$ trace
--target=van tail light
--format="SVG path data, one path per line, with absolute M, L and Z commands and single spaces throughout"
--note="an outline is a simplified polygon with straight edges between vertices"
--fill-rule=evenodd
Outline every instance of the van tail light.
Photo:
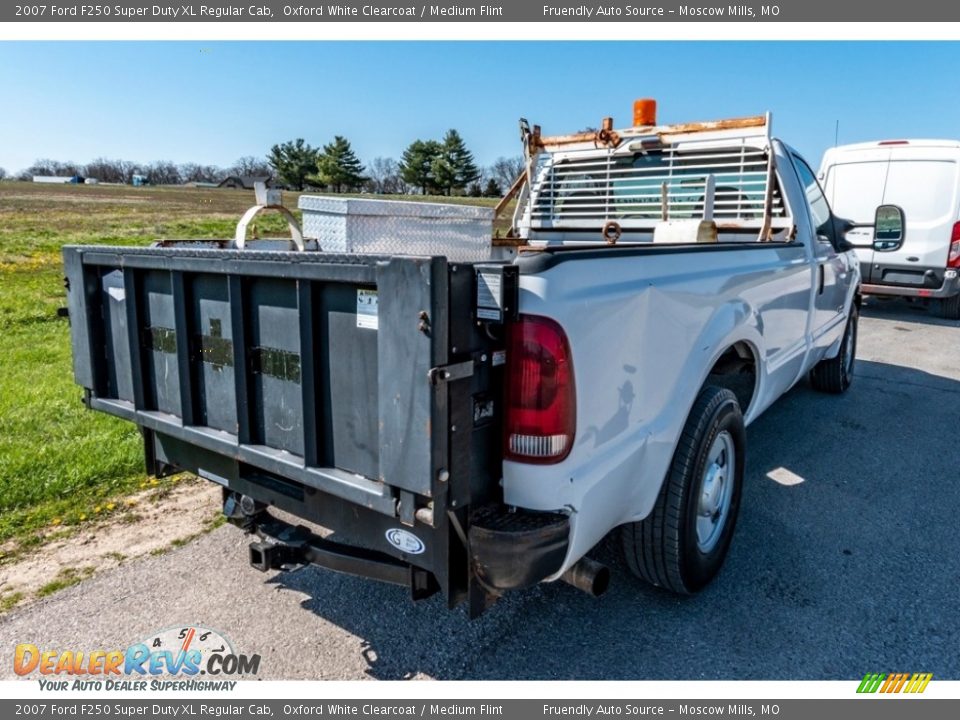
M 948 255 L 947 266 L 953 268 L 960 268 L 960 222 L 953 224 L 950 246 Z
M 529 463 L 548 464 L 560 462 L 570 453 L 575 433 L 576 407 L 574 377 L 571 354 L 565 333 L 555 321 L 541 316 L 521 315 L 517 322 L 510 324 L 507 351 L 507 394 L 505 420 L 505 454 L 508 459 Z

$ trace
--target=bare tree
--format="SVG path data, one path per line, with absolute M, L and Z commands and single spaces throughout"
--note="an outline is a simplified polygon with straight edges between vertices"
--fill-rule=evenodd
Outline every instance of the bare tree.
M 179 170 L 176 164 L 171 161 L 158 161 L 153 163 L 146 168 L 145 173 L 151 185 L 173 185 L 180 184 L 181 180 Z
M 7 176 L 7 172 L 5 168 L 1 167 L 0 168 L 0 181 L 4 180 Z
M 373 192 L 380 194 L 400 194 L 406 191 L 405 183 L 401 180 L 399 164 L 392 158 L 377 157 L 372 160 L 366 170 L 369 179 L 367 186 Z
M 227 171 L 228 174 L 240 176 L 272 176 L 273 170 L 265 158 L 250 156 L 243 156 L 236 161 Z
M 502 188 L 504 192 L 511 187 L 514 181 L 525 168 L 525 163 L 522 156 L 515 156 L 511 157 L 499 157 L 488 170 L 488 180 L 493 179 Z
M 132 168 L 134 163 L 122 160 L 113 160 L 101 157 L 87 164 L 83 169 L 83 174 L 85 177 L 94 178 L 102 182 L 109 183 L 129 183 L 133 173 Z
M 204 182 L 211 183 L 220 181 L 224 173 L 222 169 L 212 165 L 202 165 L 194 163 L 187 163 L 180 166 L 179 170 L 181 181 L 185 183 L 192 182 Z
M 25 171 L 32 176 L 57 176 L 62 174 L 64 169 L 65 164 L 51 159 L 38 159 Z

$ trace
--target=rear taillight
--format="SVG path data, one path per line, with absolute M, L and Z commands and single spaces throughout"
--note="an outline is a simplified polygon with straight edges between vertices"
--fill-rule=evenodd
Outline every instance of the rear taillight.
M 510 325 L 507 354 L 507 396 L 505 421 L 506 455 L 508 459 L 531 463 L 555 463 L 564 459 L 569 453 L 573 443 L 575 428 L 575 388 L 571 354 L 565 333 L 554 320 L 538 316 L 522 315 L 517 322 Z
M 960 268 L 960 221 L 954 224 L 952 231 L 950 246 L 948 255 L 947 266 L 953 268 Z

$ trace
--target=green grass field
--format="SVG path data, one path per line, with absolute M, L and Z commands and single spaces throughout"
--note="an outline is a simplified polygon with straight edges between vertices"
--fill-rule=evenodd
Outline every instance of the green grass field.
M 180 188 L 139 188 L 116 186 L 35 185 L 31 183 L 0 182 L 0 544 L 5 543 L 7 555 L 41 541 L 56 527 L 76 525 L 114 511 L 123 495 L 139 488 L 144 479 L 139 431 L 132 425 L 82 407 L 80 388 L 73 384 L 67 320 L 57 317 L 57 309 L 65 304 L 60 249 L 67 244 L 145 245 L 157 239 L 231 237 L 240 214 L 254 201 L 252 191 Z M 285 223 L 276 215 L 257 220 L 261 236 L 285 234 Z M 496 201 L 457 197 L 454 201 L 491 205 Z M 284 203 L 294 209 L 297 193 L 284 193 Z M 433 201 L 446 201 L 450 198 L 418 198 Z

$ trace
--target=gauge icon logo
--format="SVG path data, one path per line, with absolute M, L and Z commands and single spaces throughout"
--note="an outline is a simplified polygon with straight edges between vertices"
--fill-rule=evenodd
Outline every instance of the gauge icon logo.
M 231 641 L 221 631 L 201 625 L 193 624 L 164 629 L 148 636 L 128 651 L 128 656 L 133 650 L 132 664 L 148 667 L 151 674 L 163 673 L 176 675 L 181 672 L 191 675 L 256 675 L 259 669 L 260 654 L 248 655 L 236 651 Z
M 404 553 L 412 555 L 422 554 L 425 550 L 425 545 L 416 535 L 406 530 L 398 528 L 393 528 L 386 531 L 385 535 L 386 539 L 390 545 Z
M 204 656 L 208 656 L 214 653 L 225 654 L 235 654 L 233 645 L 229 639 L 220 632 L 214 629 L 200 625 L 190 625 L 184 626 L 167 628 L 153 633 L 139 642 L 154 651 L 161 651 L 166 650 L 186 653 L 192 651 L 198 651 Z

